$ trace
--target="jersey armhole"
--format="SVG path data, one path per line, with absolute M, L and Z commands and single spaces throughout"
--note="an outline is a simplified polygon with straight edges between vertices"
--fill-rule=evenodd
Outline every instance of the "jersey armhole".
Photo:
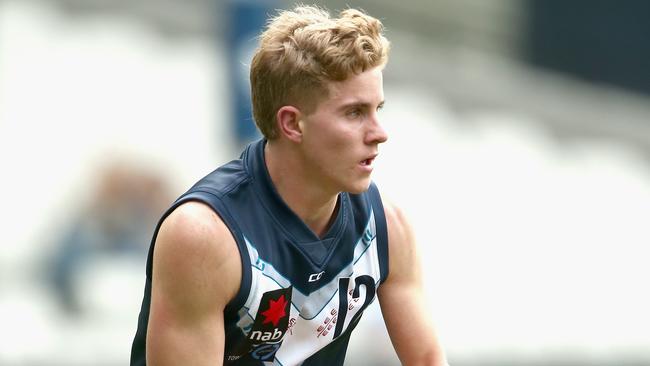
M 389 261 L 388 236 L 386 218 L 380 194 L 378 189 L 374 183 L 371 184 L 368 190 L 370 197 L 370 201 L 374 213 L 376 229 L 377 243 L 377 250 L 379 259 L 380 273 L 380 283 L 384 282 L 388 276 L 389 270 Z

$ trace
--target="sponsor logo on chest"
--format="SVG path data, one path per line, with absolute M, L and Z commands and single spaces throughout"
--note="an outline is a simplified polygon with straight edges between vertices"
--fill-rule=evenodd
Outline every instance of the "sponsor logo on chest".
M 291 308 L 291 297 L 293 287 L 288 287 L 266 292 L 263 295 L 253 325 L 248 333 L 246 340 L 242 344 L 236 351 L 234 355 L 229 355 L 224 359 L 228 362 L 232 362 L 237 361 L 243 358 L 261 361 L 268 361 L 273 359 L 282 342 L 289 327 L 289 316 Z

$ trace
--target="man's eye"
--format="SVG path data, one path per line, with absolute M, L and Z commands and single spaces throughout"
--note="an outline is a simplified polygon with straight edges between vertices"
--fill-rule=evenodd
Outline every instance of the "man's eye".
M 361 116 L 361 111 L 357 109 L 353 109 L 355 110 L 349 110 L 351 111 L 347 112 L 347 116 L 351 118 L 357 118 Z

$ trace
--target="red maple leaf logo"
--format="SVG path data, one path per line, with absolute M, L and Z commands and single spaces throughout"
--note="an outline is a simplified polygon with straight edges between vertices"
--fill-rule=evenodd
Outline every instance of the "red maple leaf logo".
M 270 299 L 269 304 L 269 308 L 265 311 L 260 314 L 265 316 L 263 323 L 264 324 L 272 322 L 274 326 L 277 326 L 280 319 L 286 316 L 286 312 L 285 309 L 288 302 L 285 300 L 285 296 L 281 295 L 277 300 Z

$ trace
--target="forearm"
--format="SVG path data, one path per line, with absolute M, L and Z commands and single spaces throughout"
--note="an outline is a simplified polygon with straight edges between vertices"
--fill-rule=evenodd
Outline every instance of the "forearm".
M 387 329 L 396 352 L 403 365 L 414 366 L 424 365 L 429 366 L 447 366 L 446 356 L 437 336 L 430 314 L 430 310 L 426 307 L 421 292 L 415 286 L 391 284 L 380 290 L 380 304 Z

